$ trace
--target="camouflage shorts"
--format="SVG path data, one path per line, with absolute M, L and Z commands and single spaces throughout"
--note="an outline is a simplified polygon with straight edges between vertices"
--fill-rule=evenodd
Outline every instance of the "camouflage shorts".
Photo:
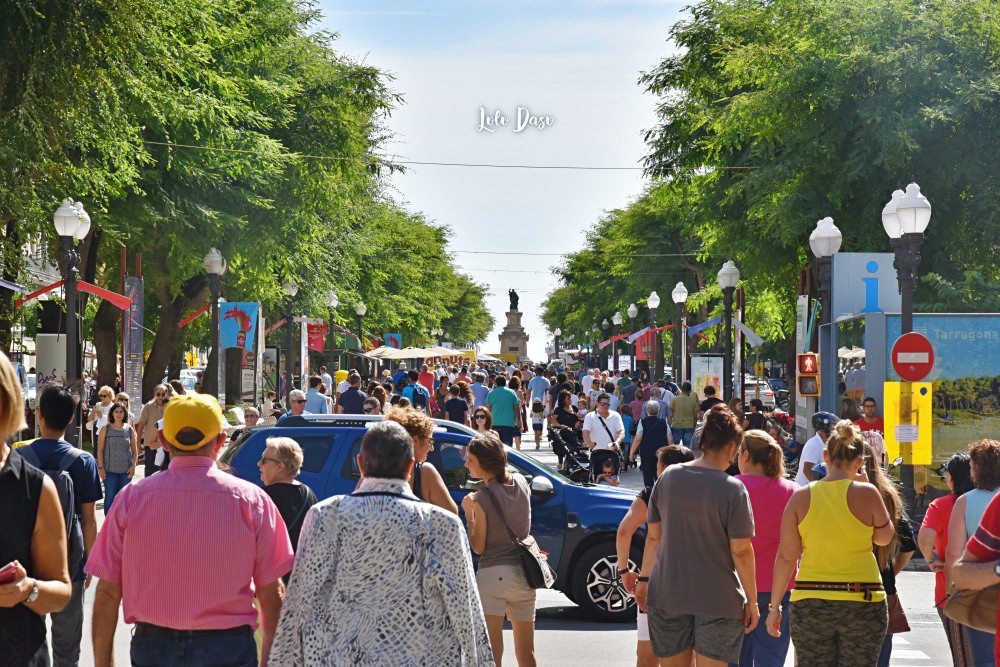
M 871 667 L 877 663 L 888 623 L 887 602 L 865 602 L 806 599 L 791 602 L 790 627 L 797 664 L 810 667 Z

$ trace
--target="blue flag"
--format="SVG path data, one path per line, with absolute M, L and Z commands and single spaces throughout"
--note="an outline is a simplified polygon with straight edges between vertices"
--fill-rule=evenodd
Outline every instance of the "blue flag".
M 700 332 L 708 327 L 713 326 L 722 322 L 722 317 L 717 317 L 695 325 L 688 325 L 687 332 L 689 337 L 693 337 Z

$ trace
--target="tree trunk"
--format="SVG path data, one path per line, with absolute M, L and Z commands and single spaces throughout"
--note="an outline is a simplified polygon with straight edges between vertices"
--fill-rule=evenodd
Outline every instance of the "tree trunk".
M 108 301 L 101 301 L 94 318 L 93 325 L 93 338 L 96 350 L 97 366 L 101 379 L 106 382 L 108 378 L 113 378 L 118 370 L 118 351 L 119 331 L 118 327 L 121 311 Z
M 198 276 L 189 280 L 183 285 L 179 295 L 171 299 L 169 287 L 164 281 L 154 286 L 154 293 L 160 304 L 159 322 L 152 347 L 144 369 L 143 384 L 143 402 L 151 400 L 155 387 L 162 381 L 169 363 L 173 375 L 175 367 L 179 376 L 180 345 L 183 333 L 178 324 L 194 303 L 203 302 L 208 297 L 207 282 L 205 276 Z M 166 267 L 160 267 L 166 273 Z
M 3 246 L 0 250 L 0 263 L 3 279 L 14 283 L 18 282 L 20 270 L 24 262 L 22 249 L 24 242 L 21 232 L 21 228 L 14 216 L 9 210 L 4 210 L 0 217 L 4 230 Z M 18 295 L 10 289 L 0 288 L 0 349 L 9 356 L 13 340 L 13 326 L 16 321 L 16 314 L 13 302 Z
M 179 344 L 174 347 L 169 359 L 169 364 L 167 372 L 167 376 L 168 380 L 176 380 L 180 378 L 180 372 L 183 366 L 183 357 L 184 357 L 182 344 Z
M 217 350 L 213 347 L 210 351 L 207 361 L 206 371 L 203 377 L 202 388 L 202 392 L 214 396 L 218 396 L 218 378 L 216 373 L 210 371 L 214 368 L 217 355 Z M 222 359 L 225 359 L 224 354 Z

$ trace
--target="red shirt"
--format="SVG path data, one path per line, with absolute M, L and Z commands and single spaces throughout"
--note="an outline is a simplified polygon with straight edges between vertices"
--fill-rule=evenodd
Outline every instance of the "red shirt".
M 955 494 L 951 493 L 931 502 L 927 510 L 921 525 L 921 529 L 925 527 L 935 531 L 934 548 L 938 559 L 943 561 L 948 542 L 948 531 L 952 512 L 956 499 Z M 946 593 L 945 575 L 942 571 L 936 573 L 935 596 L 935 605 L 939 607 L 943 606 Z
M 969 540 L 966 546 L 967 551 L 981 561 L 992 561 L 1000 558 L 1000 501 L 1000 493 L 989 504 L 974 535 Z M 995 662 L 1000 662 L 1000 634 L 996 634 L 994 649 Z M 1000 628 L 1000 612 L 998 612 L 997 624 Z
M 426 388 L 427 388 L 429 394 L 434 395 L 434 389 L 435 375 L 429 371 L 421 372 L 418 378 L 418 382 Z
M 143 622 L 180 630 L 224 629 L 247 625 L 256 629 L 258 614 L 253 604 L 256 586 L 267 585 L 290 571 L 293 561 L 292 550 L 285 524 L 272 500 L 260 487 L 218 470 L 213 459 L 202 456 L 174 456 L 167 470 L 124 487 L 118 496 L 97 538 L 85 568 L 88 574 L 121 586 L 125 623 Z M 150 583 L 148 572 L 155 572 L 156 585 Z
M 881 417 L 877 417 L 875 421 L 870 423 L 863 417 L 854 422 L 859 428 L 861 432 L 871 431 L 875 431 L 884 436 L 885 432 L 884 419 Z

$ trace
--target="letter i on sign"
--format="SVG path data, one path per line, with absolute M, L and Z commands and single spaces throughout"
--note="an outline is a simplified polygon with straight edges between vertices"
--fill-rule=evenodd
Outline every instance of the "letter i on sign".
M 883 312 L 879 305 L 878 287 L 879 283 L 878 276 L 874 277 L 863 277 L 862 281 L 865 285 L 865 306 L 861 313 L 878 313 Z M 866 271 L 871 274 L 875 274 L 878 270 L 878 263 L 873 260 L 866 263 Z

